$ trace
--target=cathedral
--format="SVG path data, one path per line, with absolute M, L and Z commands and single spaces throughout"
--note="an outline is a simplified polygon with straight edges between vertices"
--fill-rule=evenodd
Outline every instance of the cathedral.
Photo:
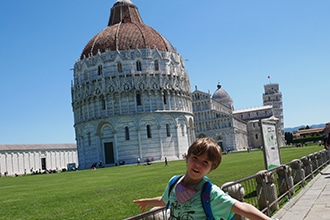
M 223 151 L 236 151 L 261 146 L 260 131 L 256 127 L 256 122 L 261 119 L 279 120 L 274 116 L 273 106 L 269 105 L 271 99 L 264 99 L 264 106 L 259 109 L 235 111 L 232 100 L 226 91 L 219 84 L 213 95 L 197 90 L 191 93 L 189 77 L 185 68 L 184 59 L 170 42 L 166 38 L 151 27 L 144 24 L 137 8 L 131 0 L 117 0 L 111 9 L 108 26 L 98 33 L 87 43 L 74 67 L 74 79 L 72 85 L 72 104 L 79 165 L 80 169 L 89 168 L 93 163 L 101 161 L 108 166 L 129 163 L 135 163 L 139 157 L 142 161 L 170 159 L 180 159 L 185 154 L 188 147 L 196 138 L 208 136 L 216 140 Z M 249 134 L 249 127 L 253 128 Z

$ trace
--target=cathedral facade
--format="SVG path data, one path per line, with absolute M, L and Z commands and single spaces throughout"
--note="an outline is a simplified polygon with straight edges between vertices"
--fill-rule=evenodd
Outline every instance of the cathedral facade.
M 196 85 L 195 91 L 192 93 L 193 101 L 193 106 L 195 129 L 195 135 L 197 138 L 206 137 L 210 137 L 217 141 L 223 152 L 235 151 L 247 149 L 248 145 L 247 123 L 245 121 L 235 118 L 233 114 L 233 110 L 234 108 L 232 99 L 226 91 L 219 84 L 213 95 L 198 90 Z

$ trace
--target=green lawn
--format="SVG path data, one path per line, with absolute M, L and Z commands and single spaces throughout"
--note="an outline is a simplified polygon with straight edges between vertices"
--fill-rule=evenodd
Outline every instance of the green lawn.
M 143 166 L 129 165 L 109 168 L 105 168 L 94 170 L 86 170 L 66 172 L 54 174 L 32 175 L 13 177 L 0 177 L 0 219 L 121 219 L 141 213 L 136 205 L 132 202 L 134 199 L 157 196 L 161 195 L 170 177 L 176 174 L 183 174 L 185 171 L 185 161 L 181 160 L 179 161 L 169 161 L 169 167 L 164 167 L 164 163 L 154 163 L 149 166 Z M 264 169 L 264 164 L 262 151 L 257 151 L 232 153 L 224 156 L 222 163 L 218 169 L 209 174 L 212 182 L 220 186 L 225 182 L 237 180 L 254 174 L 259 171 Z M 282 164 L 314 152 L 322 150 L 322 147 L 314 145 L 302 148 L 286 147 L 281 149 Z

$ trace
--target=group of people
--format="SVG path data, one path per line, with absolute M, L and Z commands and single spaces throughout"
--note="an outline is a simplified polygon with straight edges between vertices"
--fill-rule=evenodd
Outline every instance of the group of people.
M 145 165 L 151 165 L 151 161 L 153 161 L 153 157 L 151 160 L 148 158 L 146 158 L 145 161 L 146 162 Z M 137 165 L 140 165 L 141 163 L 141 159 L 139 156 L 137 159 Z
M 97 162 L 99 163 L 94 163 L 91 165 L 91 169 L 94 170 L 98 167 L 101 168 L 105 167 L 103 166 L 103 162 L 101 161 Z
M 7 176 L 8 174 L 8 172 L 6 170 L 4 173 L 4 176 Z M 1 171 L 0 173 L 0 177 L 2 177 Z

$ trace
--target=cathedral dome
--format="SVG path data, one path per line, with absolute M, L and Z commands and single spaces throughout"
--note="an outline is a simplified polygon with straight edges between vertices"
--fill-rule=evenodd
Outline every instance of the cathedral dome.
M 88 42 L 83 51 L 80 58 L 82 59 L 90 57 L 102 52 L 111 51 L 150 48 L 156 48 L 162 51 L 175 52 L 175 50 L 171 43 L 160 34 L 152 28 L 144 24 L 136 6 L 129 0 L 118 0 L 111 9 L 109 21 L 107 27 L 97 34 Z
M 228 107 L 233 108 L 233 102 L 231 98 L 227 92 L 223 89 L 222 89 L 220 84 L 217 85 L 217 89 L 214 93 L 212 97 L 212 98 L 221 103 L 227 106 Z

